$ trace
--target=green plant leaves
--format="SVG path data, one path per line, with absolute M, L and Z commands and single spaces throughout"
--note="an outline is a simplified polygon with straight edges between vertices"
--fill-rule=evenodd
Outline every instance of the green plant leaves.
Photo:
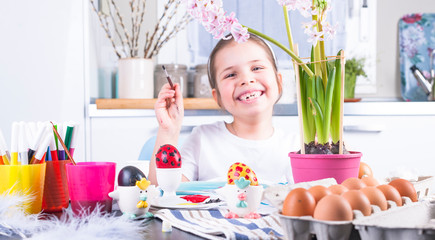
M 339 136 L 340 119 L 341 71 L 341 59 L 339 58 L 334 61 L 325 63 L 326 74 L 323 74 L 328 77 L 325 82 L 320 75 L 315 74 L 315 77 L 310 77 L 300 68 L 301 90 L 301 100 L 304 130 L 304 143 L 307 144 L 315 140 L 316 135 L 318 144 L 325 144 L 329 142 L 330 135 L 334 143 L 338 142 Z M 315 57 L 313 51 L 311 57 L 313 62 Z M 314 64 L 308 64 L 309 69 L 310 68 L 314 67 Z M 324 84 L 326 82 L 326 88 Z

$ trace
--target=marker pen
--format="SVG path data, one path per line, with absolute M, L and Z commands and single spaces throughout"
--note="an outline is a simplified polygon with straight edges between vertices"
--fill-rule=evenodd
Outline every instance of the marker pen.
M 37 124 L 39 125 L 37 133 L 31 142 L 31 144 L 29 148 L 29 159 L 31 159 L 33 158 L 36 151 L 37 150 L 39 145 L 43 139 L 43 136 L 47 128 L 47 125 L 43 124 Z
M 46 131 L 46 134 L 44 134 L 44 139 L 39 146 L 33 159 L 31 159 L 31 164 L 37 164 L 42 162 L 40 161 L 44 161 L 44 156 L 47 150 L 47 146 L 48 147 L 52 136 L 50 135 L 51 131 Z
M 71 146 L 71 142 L 72 134 L 74 129 L 74 125 L 71 124 L 71 123 L 67 123 L 64 125 L 66 130 L 65 136 L 64 140 L 65 138 L 65 146 L 66 146 L 69 151 Z M 65 155 L 65 159 L 68 159 L 68 157 L 69 156 Z
M 58 144 L 58 159 L 61 160 L 65 160 L 65 153 L 64 148 L 62 144 Z M 60 138 L 62 138 L 62 139 L 63 142 L 64 136 L 63 127 L 65 127 L 61 125 L 63 124 L 58 124 L 57 127 L 57 132 L 59 133 L 58 139 L 60 140 L 58 141 L 62 140 L 61 139 L 59 139 Z
M 28 157 L 28 153 L 26 143 L 25 129 L 24 122 L 20 122 L 19 125 L 19 129 L 18 148 L 18 159 L 20 164 L 23 165 L 27 165 L 29 164 Z
M 74 128 L 73 129 L 71 141 L 70 152 L 71 156 L 74 156 L 74 151 L 76 147 L 77 141 L 77 134 L 79 130 L 79 124 L 77 123 L 73 123 Z
M 58 161 L 58 154 L 56 149 L 55 140 L 55 134 L 53 133 L 51 133 L 53 131 L 50 131 L 51 138 L 49 145 L 50 153 L 52 162 L 53 161 Z
M 11 157 L 9 152 L 7 146 L 3 133 L 0 128 L 0 148 L 2 152 L 1 153 L 3 161 L 3 162 L 5 165 L 9 165 L 10 163 L 10 159 Z
M 19 130 L 19 126 L 18 122 L 13 122 L 12 126 L 11 143 L 11 160 L 10 164 L 13 165 L 18 165 L 18 144 Z

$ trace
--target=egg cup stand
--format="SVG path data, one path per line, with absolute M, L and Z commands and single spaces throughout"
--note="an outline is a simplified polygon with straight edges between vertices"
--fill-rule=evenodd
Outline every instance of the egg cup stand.
M 300 239 L 311 239 L 311 235 L 316 235 L 317 240 L 375 240 L 377 239 L 382 240 L 386 239 L 384 233 L 379 232 L 379 226 L 371 223 L 375 218 L 377 223 L 384 223 L 388 218 L 391 223 L 384 229 L 390 232 L 401 232 L 403 224 L 399 224 L 403 221 L 408 221 L 407 230 L 413 230 L 407 236 L 422 234 L 420 230 L 423 225 L 421 220 L 417 221 L 420 217 L 428 218 L 422 214 L 410 214 L 411 210 L 406 209 L 421 208 L 416 206 L 420 206 L 428 203 L 426 201 L 414 203 L 407 197 L 402 197 L 405 203 L 404 206 L 398 207 L 393 201 L 388 201 L 388 209 L 382 212 L 378 206 L 372 205 L 372 215 L 368 216 L 364 216 L 359 210 L 353 210 L 355 216 L 353 221 L 329 221 L 317 220 L 310 216 L 294 217 L 279 214 L 281 224 L 286 234 L 287 240 Z M 408 237 L 404 238 L 396 233 L 389 239 L 393 240 L 400 239 L 427 239 L 425 238 Z M 410 222 L 405 215 L 399 213 L 403 211 L 413 218 Z M 425 214 L 431 216 L 435 215 L 435 204 L 434 202 L 431 214 Z M 435 226 L 433 225 L 428 228 L 432 230 L 431 235 L 435 233 Z M 402 219 L 398 219 L 393 216 L 398 214 L 402 215 Z M 419 227 L 412 224 L 417 222 L 421 223 Z M 435 238 L 434 234 L 431 239 Z M 429 224 L 428 220 L 425 224 Z

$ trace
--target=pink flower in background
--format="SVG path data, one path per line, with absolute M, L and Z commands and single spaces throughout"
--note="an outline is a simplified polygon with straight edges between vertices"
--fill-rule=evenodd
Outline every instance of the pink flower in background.
M 314 27 L 317 23 L 317 22 L 313 20 L 314 21 L 302 23 L 302 28 L 304 29 L 304 33 L 306 34 L 310 34 L 313 30 L 312 31 L 313 25 Z
M 324 32 L 324 36 L 325 40 L 329 40 L 333 39 L 336 33 L 336 30 L 338 26 L 338 22 L 335 26 L 331 26 L 329 22 L 328 22 L 324 24 L 323 28 Z
M 422 14 L 411 14 L 407 15 L 406 14 L 403 18 L 402 16 L 403 21 L 409 24 L 410 24 L 420 21 L 422 18 Z
M 243 42 L 247 40 L 249 36 L 247 28 L 242 26 L 238 21 L 233 12 L 226 16 L 226 12 L 222 8 L 222 0 L 183 0 L 187 5 L 187 11 L 197 20 L 203 25 L 205 30 L 213 35 L 214 39 L 220 39 L 224 38 L 229 31 L 237 42 Z
M 247 28 L 243 27 L 241 24 L 237 23 L 233 24 L 231 29 L 231 33 L 233 36 L 235 41 L 239 42 L 245 42 L 248 40 L 249 36 Z
M 249 37 L 248 28 L 239 23 L 233 11 L 228 16 L 223 8 L 222 0 L 181 0 L 187 5 L 187 10 L 197 21 L 201 23 L 206 31 L 212 34 L 215 39 L 221 39 L 225 37 L 228 32 L 230 32 L 233 38 L 238 42 L 245 42 Z M 289 10 L 298 10 L 303 16 L 311 18 L 313 15 L 317 15 L 320 24 L 325 26 L 324 31 L 319 31 L 316 21 L 303 24 L 304 32 L 309 36 L 308 41 L 315 46 L 319 40 L 322 41 L 325 39 L 330 40 L 335 36 L 336 30 L 336 26 L 332 26 L 326 22 L 326 13 L 331 9 L 330 4 L 330 0 L 317 0 L 314 6 L 312 0 L 277 0 L 278 4 L 285 7 Z
M 286 6 L 288 10 L 296 10 L 300 1 L 301 0 L 277 0 L 279 5 L 284 6 Z
M 324 33 L 322 30 L 322 32 L 312 31 L 313 32 L 309 33 L 309 37 L 307 41 L 311 43 L 312 43 L 313 46 L 316 46 L 318 41 L 323 41 L 323 38 L 322 37 Z

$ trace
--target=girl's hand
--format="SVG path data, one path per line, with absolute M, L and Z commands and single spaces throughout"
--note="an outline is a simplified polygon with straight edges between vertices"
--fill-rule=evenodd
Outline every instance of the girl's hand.
M 174 91 L 167 82 L 165 85 L 163 85 L 158 95 L 158 98 L 155 104 L 155 111 L 159 126 L 160 130 L 167 132 L 171 134 L 179 134 L 181 127 L 184 114 L 184 108 L 182 94 L 178 83 L 174 84 Z

